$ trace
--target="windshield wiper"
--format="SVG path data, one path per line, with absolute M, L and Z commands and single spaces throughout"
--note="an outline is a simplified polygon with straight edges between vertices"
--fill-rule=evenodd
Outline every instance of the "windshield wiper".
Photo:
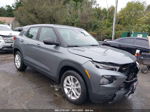
M 74 45 L 69 45 L 66 47 L 80 47 L 82 46 Z
M 100 46 L 95 44 L 94 44 L 92 45 L 88 45 L 91 46 Z
M 92 46 L 100 46 L 98 45 L 95 44 L 91 45 L 87 45 L 83 46 L 75 45 L 69 45 L 66 47 L 79 47 Z

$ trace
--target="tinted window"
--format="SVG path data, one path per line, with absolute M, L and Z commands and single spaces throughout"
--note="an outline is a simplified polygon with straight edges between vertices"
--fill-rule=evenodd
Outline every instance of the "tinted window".
M 47 27 L 43 27 L 41 30 L 39 41 L 40 39 L 40 41 L 49 40 L 49 39 L 53 41 L 56 41 L 57 38 L 55 33 L 53 29 L 54 28 Z
M 30 28 L 26 35 L 27 37 L 32 39 L 36 39 L 38 33 L 39 27 L 33 27 L 35 28 Z
M 135 39 L 133 38 L 121 38 L 123 39 L 118 39 L 117 42 L 119 42 L 127 44 L 134 44 Z
M 148 40 L 140 39 L 136 39 L 136 45 L 142 47 L 146 47 L 144 48 L 149 47 L 149 43 Z

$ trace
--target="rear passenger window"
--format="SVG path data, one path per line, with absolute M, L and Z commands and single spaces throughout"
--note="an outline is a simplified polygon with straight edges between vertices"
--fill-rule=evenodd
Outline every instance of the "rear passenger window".
M 145 47 L 149 47 L 149 43 L 148 40 L 140 39 L 136 39 L 136 45 L 142 47 L 147 48 Z
M 123 38 L 119 40 L 118 41 L 125 44 L 132 44 L 133 45 L 134 44 L 134 40 L 136 39 L 130 38 L 124 38 L 123 40 Z
M 49 40 L 56 41 L 57 38 L 55 33 L 53 29 L 54 28 L 47 27 L 43 27 L 41 30 L 40 34 L 39 41 Z
M 33 27 L 35 28 L 30 28 L 26 35 L 27 37 L 32 39 L 36 39 L 39 29 L 39 27 Z

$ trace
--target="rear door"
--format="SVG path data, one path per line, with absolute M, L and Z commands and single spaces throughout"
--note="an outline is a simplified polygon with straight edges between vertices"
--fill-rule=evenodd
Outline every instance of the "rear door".
M 20 40 L 22 44 L 23 53 L 24 57 L 24 60 L 28 63 L 33 66 L 38 66 L 38 63 L 36 59 L 36 56 L 39 55 L 37 51 L 38 42 L 37 40 L 40 27 L 31 27 L 24 35 L 22 39 Z
M 53 76 L 51 77 L 55 77 L 55 72 L 58 67 L 59 63 L 61 59 L 60 56 L 61 58 L 60 46 L 52 45 L 48 45 L 44 44 L 44 42 L 42 41 L 47 40 L 51 40 L 57 42 L 60 40 L 58 39 L 57 35 L 52 27 L 45 27 L 47 26 L 43 27 L 45 26 L 41 27 L 41 28 L 38 40 L 38 49 L 37 47 L 36 51 L 38 54 L 37 53 L 35 60 L 36 58 L 36 62 L 38 62 L 38 65 L 39 67 L 42 71 L 48 73 L 46 74 Z

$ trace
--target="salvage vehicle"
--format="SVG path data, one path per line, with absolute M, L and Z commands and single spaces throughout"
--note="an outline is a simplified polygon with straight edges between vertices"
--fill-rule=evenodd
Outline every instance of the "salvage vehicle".
M 7 25 L 0 24 L 0 50 L 13 50 L 13 37 L 20 34 L 19 33 L 19 32 L 14 31 Z
M 101 44 L 104 45 L 116 48 L 127 51 L 128 52 L 134 55 L 135 55 L 136 51 L 136 50 L 140 50 L 141 55 L 143 53 L 148 53 L 150 52 L 150 48 L 148 38 L 131 37 L 127 37 L 125 38 L 121 38 L 111 41 L 106 41 Z
M 58 84 L 60 84 L 63 93 L 67 100 L 75 104 L 82 104 L 88 99 L 95 103 L 110 102 L 112 103 L 121 99 L 125 96 L 129 96 L 133 94 L 136 88 L 137 83 L 138 79 L 137 76 L 139 69 L 138 63 L 136 62 L 136 58 L 131 54 L 124 51 L 109 47 L 106 46 L 100 47 L 98 41 L 96 40 L 88 33 L 84 29 L 68 26 L 60 25 L 42 24 L 34 25 L 26 26 L 19 36 L 14 37 L 15 42 L 14 43 L 14 61 L 16 69 L 21 72 L 26 70 L 27 66 L 33 67 L 33 68 L 52 79 Z

